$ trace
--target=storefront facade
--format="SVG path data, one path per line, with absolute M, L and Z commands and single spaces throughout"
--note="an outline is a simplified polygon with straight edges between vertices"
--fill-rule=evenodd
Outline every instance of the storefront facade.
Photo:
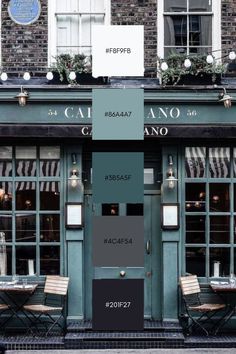
M 46 274 L 59 274 L 70 276 L 67 321 L 76 321 L 80 319 L 92 319 L 92 279 L 120 279 L 123 270 L 125 279 L 144 279 L 144 315 L 146 319 L 167 320 L 177 321 L 181 310 L 178 283 L 179 275 L 191 272 L 198 275 L 202 283 L 207 285 L 212 278 L 228 277 L 231 272 L 235 272 L 235 178 L 236 174 L 235 165 L 236 147 L 234 143 L 234 106 L 227 110 L 217 99 L 218 90 L 181 91 L 154 89 L 145 89 L 144 141 L 133 142 L 92 140 L 92 90 L 65 87 L 55 88 L 27 87 L 30 96 L 25 107 L 20 107 L 15 98 L 18 89 L 11 87 L 1 89 L 0 96 L 1 102 L 0 125 L 1 143 L 0 152 L 1 230 L 4 234 L 6 261 L 1 266 L 1 274 L 5 280 L 15 274 L 36 281 L 43 281 Z M 92 215 L 144 215 L 144 248 L 145 260 L 144 267 L 92 267 Z M 92 152 L 112 152 L 111 151 L 144 152 L 144 204 L 98 204 L 93 202 L 92 177 Z M 83 224 L 81 229 L 68 229 L 65 224 L 65 207 L 67 202 L 82 202 Z M 179 227 L 175 229 L 163 229 L 161 223 L 162 203 L 177 203 L 179 207 Z M 176 179 L 174 188 L 169 188 L 167 180 L 171 155 L 173 171 Z M 78 169 L 80 179 L 76 187 L 72 187 L 70 178 L 74 167 Z M 218 275 L 214 265 L 220 261 Z

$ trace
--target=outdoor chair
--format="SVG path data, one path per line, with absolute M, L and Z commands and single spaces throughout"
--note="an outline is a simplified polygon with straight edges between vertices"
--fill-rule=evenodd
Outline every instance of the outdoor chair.
M 201 292 L 197 276 L 195 275 L 180 277 L 180 285 L 185 306 L 187 314 L 190 319 L 190 323 L 186 328 L 188 335 L 192 331 L 194 327 L 199 327 L 207 336 L 211 331 L 204 326 L 207 324 L 211 324 L 211 329 L 215 328 L 215 323 L 213 320 L 213 316 L 219 311 L 225 308 L 226 306 L 225 304 L 215 303 L 202 303 L 200 297 Z
M 56 325 L 60 327 L 64 334 L 65 330 L 65 323 L 64 310 L 66 299 L 67 292 L 68 288 L 69 278 L 67 277 L 55 276 L 47 276 L 44 289 L 44 300 L 43 304 L 28 304 L 23 307 L 24 311 L 31 323 L 31 325 L 36 327 L 37 332 L 39 332 L 37 325 L 42 325 L 46 326 L 46 331 L 45 335 L 47 336 L 50 332 Z M 60 315 L 56 317 L 53 317 L 54 313 L 56 316 L 57 312 Z M 63 318 L 63 326 L 60 322 L 61 318 Z M 32 329 L 30 326 L 30 332 L 34 334 Z M 27 312 L 30 313 L 31 316 L 27 315 Z M 51 324 L 48 328 L 47 324 Z

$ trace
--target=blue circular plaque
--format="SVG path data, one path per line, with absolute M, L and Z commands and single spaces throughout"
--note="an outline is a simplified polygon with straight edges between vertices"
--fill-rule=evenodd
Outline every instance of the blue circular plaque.
M 8 8 L 8 12 L 11 19 L 16 23 L 22 25 L 28 25 L 34 23 L 39 17 L 41 10 L 40 0 L 10 0 L 9 3 Z

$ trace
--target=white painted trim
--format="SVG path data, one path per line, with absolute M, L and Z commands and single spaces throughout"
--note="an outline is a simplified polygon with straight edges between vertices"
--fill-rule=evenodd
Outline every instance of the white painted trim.
M 104 25 L 111 25 L 111 0 L 104 0 L 104 4 L 105 18 Z
M 164 58 L 164 15 L 163 17 L 164 9 L 164 0 L 157 0 L 157 56 L 161 58 Z
M 221 58 L 222 54 L 221 49 L 222 51 L 222 44 L 221 21 L 221 0 L 216 0 L 212 1 L 213 18 L 212 25 L 212 50 L 220 50 L 214 53 L 213 53 L 216 58 Z
M 56 10 L 56 0 L 52 0 L 48 1 L 48 67 L 50 67 L 54 60 L 53 61 L 53 57 L 55 57 L 56 53 L 56 44 L 57 40 L 56 33 L 56 18 L 55 14 Z

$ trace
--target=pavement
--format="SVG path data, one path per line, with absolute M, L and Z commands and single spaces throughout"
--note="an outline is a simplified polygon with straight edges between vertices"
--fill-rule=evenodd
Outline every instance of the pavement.
M 207 348 L 191 349 L 146 349 L 145 350 L 141 349 L 120 349 L 98 350 L 40 350 L 31 350 L 23 351 L 25 350 L 15 351 L 6 351 L 6 354 L 64 354 L 204 354 L 208 353 L 215 354 L 236 354 L 236 348 L 224 349 L 226 348 Z

